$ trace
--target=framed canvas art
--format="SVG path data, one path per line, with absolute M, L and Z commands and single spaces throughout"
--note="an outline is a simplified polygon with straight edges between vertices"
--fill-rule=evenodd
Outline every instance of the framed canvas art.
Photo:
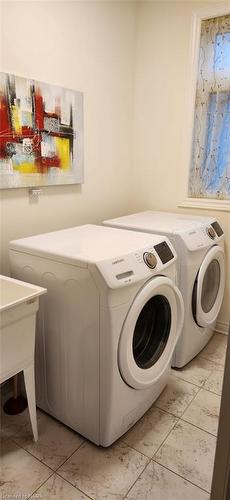
M 83 93 L 10 74 L 0 73 L 0 188 L 11 188 L 83 183 Z

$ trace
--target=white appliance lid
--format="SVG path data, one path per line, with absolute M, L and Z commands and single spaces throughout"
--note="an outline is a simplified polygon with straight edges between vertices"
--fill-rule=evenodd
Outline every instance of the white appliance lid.
M 147 247 L 167 240 L 165 236 L 154 235 L 146 233 L 126 231 L 122 229 L 112 228 L 94 225 L 84 225 L 57 231 L 38 235 L 17 240 L 11 241 L 9 245 L 10 249 L 38 256 L 45 256 L 54 260 L 68 261 L 86 268 L 87 263 L 96 263 L 108 259 L 113 259 L 123 255 L 139 251 Z
M 115 226 L 121 228 L 131 228 L 137 230 L 141 230 L 157 232 L 162 234 L 166 233 L 171 234 L 187 232 L 192 229 L 205 226 L 216 220 L 210 217 L 192 216 L 176 213 L 151 211 L 148 211 L 137 213 L 122 217 L 104 221 L 103 224 L 110 226 Z

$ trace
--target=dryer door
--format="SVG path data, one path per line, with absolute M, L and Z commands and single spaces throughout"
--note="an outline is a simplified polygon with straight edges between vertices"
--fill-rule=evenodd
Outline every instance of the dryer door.
M 194 318 L 198 325 L 202 327 L 207 327 L 212 325 L 216 320 L 223 300 L 225 276 L 225 269 L 224 252 L 221 246 L 213 246 L 206 255 L 201 265 L 197 275 L 193 291 L 193 312 Z
M 119 368 L 123 379 L 127 384 L 136 389 L 146 388 L 158 380 L 161 376 L 170 362 L 172 357 L 173 352 L 182 329 L 184 317 L 184 308 L 181 294 L 169 278 L 161 276 L 157 276 L 146 283 L 136 296 L 130 308 L 123 326 L 119 343 L 118 358 Z

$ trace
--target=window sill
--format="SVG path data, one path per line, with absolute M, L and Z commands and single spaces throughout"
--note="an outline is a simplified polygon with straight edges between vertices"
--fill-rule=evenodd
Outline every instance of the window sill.
M 202 209 L 206 210 L 211 209 L 209 210 L 226 211 L 226 212 L 230 211 L 230 200 L 217 200 L 211 199 L 205 198 L 207 199 L 197 198 L 186 198 L 183 202 L 178 205 L 179 208 L 187 208 Z

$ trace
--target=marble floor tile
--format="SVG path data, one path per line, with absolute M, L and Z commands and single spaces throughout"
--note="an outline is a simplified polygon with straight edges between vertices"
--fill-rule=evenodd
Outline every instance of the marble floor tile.
M 87 442 L 83 444 L 79 450 L 66 461 L 58 471 L 59 475 L 66 479 L 75 486 L 95 500 L 102 500 L 106 499 L 121 500 L 136 480 L 150 460 L 120 441 L 109 448 L 101 448 Z
M 210 375 L 204 385 L 204 388 L 219 395 L 221 395 L 222 391 L 222 387 L 223 381 L 224 370 L 217 370 L 213 372 Z
M 151 461 L 132 488 L 127 496 L 127 500 L 195 500 L 209 500 L 209 494 L 177 475 L 153 461 Z
M 84 440 L 82 437 L 53 418 L 42 412 L 38 411 L 39 418 L 38 423 L 38 432 L 39 436 L 37 442 L 34 442 L 32 438 L 31 426 L 29 425 L 21 429 L 19 433 L 12 438 L 16 443 L 29 452 L 41 461 L 50 467 L 55 470 L 62 465 L 65 460 L 76 450 L 77 450 Z
M 180 417 L 183 413 L 196 394 L 199 390 L 199 387 L 179 379 L 177 377 L 171 376 L 168 384 L 160 396 L 155 403 L 155 406 L 172 414 L 178 417 Z
M 216 438 L 210 434 L 184 421 L 180 420 L 173 429 L 162 446 L 154 456 L 154 460 L 198 486 L 209 492 L 210 493 L 215 452 Z
M 210 375 L 211 375 L 212 371 L 217 370 L 222 368 L 221 366 L 207 359 L 203 358 L 197 355 L 195 358 L 182 368 L 178 369 L 172 369 L 172 374 L 176 377 L 196 385 L 202 387 Z
M 90 498 L 85 495 L 56 474 L 54 474 L 38 489 L 34 495 L 32 495 L 31 499 L 36 500 L 42 499 L 47 500 L 87 500 Z
M 224 366 L 225 360 L 226 351 L 228 335 L 219 334 L 215 334 L 204 349 L 201 352 L 199 356 L 205 358 L 222 365 Z
M 155 407 L 151 407 L 145 415 L 135 424 L 133 428 L 128 431 L 121 439 L 127 444 L 134 448 L 138 451 L 151 458 L 163 442 L 166 437 L 175 424 L 178 420 L 176 417 L 159 409 Z
M 21 433 L 27 426 L 30 427 L 31 431 L 31 438 L 32 436 L 32 431 L 29 414 L 28 408 L 25 409 L 22 413 L 15 415 L 7 415 L 3 410 L 3 406 L 2 404 L 1 411 L 1 429 L 4 436 L 9 438 L 13 437 L 13 436 Z M 39 411 L 37 411 L 37 419 L 39 420 L 40 416 Z
M 211 392 L 201 389 L 187 409 L 183 415 L 182 419 L 193 424 L 202 429 L 212 434 L 217 435 L 218 427 L 218 423 L 220 408 L 221 397 Z
M 3 498 L 28 498 L 38 487 L 44 483 L 53 472 L 47 467 L 21 448 L 15 443 L 8 439 L 3 439 L 1 443 L 1 447 L 0 468 L 1 472 L 0 489 L 0 497 Z

